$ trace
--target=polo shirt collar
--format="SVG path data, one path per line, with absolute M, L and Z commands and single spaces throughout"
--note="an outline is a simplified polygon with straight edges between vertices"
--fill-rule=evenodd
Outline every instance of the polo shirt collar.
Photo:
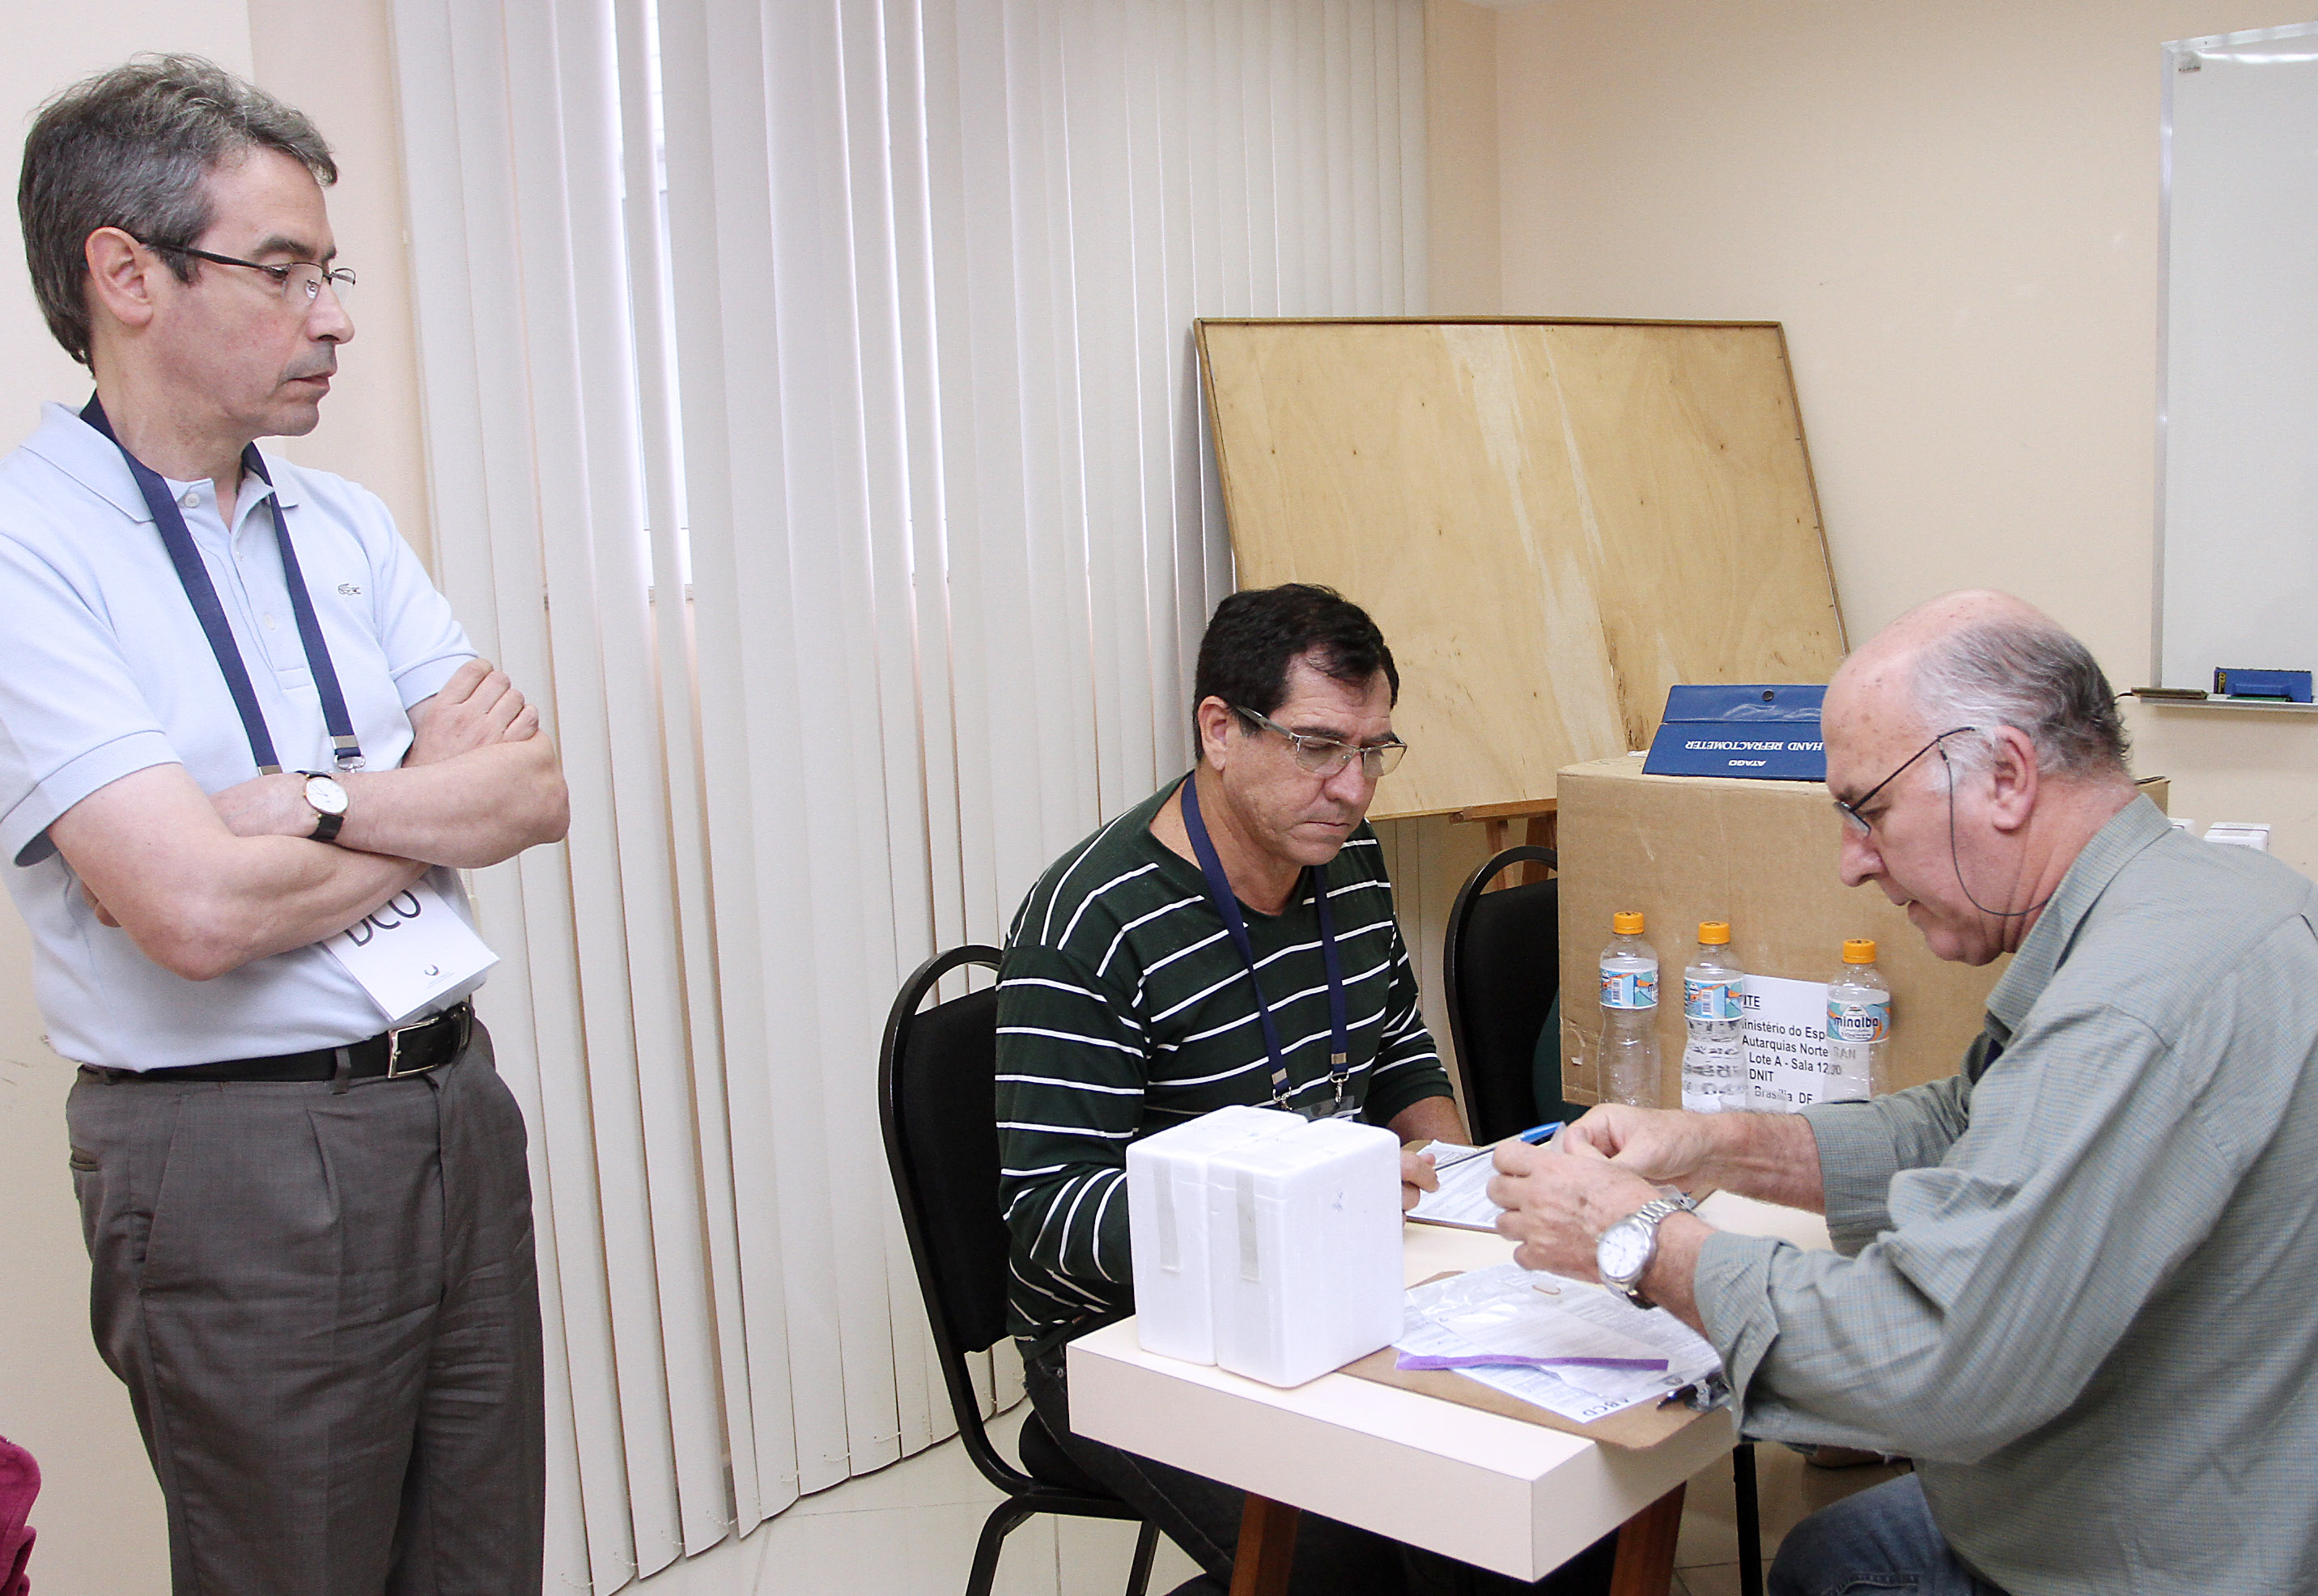
M 1987 1012 L 2002 1026 L 2005 1041 L 2017 1033 L 2063 960 L 2079 928 L 2111 882 L 2131 860 L 2172 830 L 2170 820 L 2146 797 L 2137 796 L 2090 838 L 2074 861 L 1989 997 Z
M 47 462 L 135 523 L 149 524 L 154 519 L 119 446 L 81 418 L 76 409 L 51 401 L 42 406 L 42 424 L 21 446 Z M 301 502 L 294 469 L 284 470 L 288 462 L 261 451 L 274 483 L 273 491 L 286 510 Z

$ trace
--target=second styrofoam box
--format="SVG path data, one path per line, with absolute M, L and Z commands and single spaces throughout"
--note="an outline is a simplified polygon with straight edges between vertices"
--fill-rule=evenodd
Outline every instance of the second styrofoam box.
M 1217 1362 L 1214 1335 L 1208 1186 L 1210 1161 L 1220 1152 L 1300 1130 L 1307 1123 L 1291 1112 L 1230 1105 L 1136 1142 L 1127 1152 L 1128 1213 L 1139 1344 L 1148 1352 L 1209 1365 Z
M 1386 1128 L 1333 1119 L 1307 1123 L 1278 1135 L 1217 1149 L 1208 1160 L 1208 1240 L 1212 1253 L 1215 1362 L 1229 1371 L 1280 1386 L 1298 1385 L 1389 1343 L 1403 1327 L 1403 1279 L 1398 1142 Z

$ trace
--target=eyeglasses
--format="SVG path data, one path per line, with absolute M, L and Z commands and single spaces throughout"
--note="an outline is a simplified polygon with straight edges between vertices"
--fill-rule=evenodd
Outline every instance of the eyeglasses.
M 1925 755 L 1938 748 L 1946 738 L 1975 731 L 1977 727 L 1964 726 L 1949 730 L 1937 735 L 1862 796 L 1854 801 L 1834 800 L 1835 805 L 1846 819 L 1864 835 L 1872 833 L 1873 824 L 1862 811 L 1880 792 Z M 1942 749 L 1944 762 L 1946 757 Z
M 1388 741 L 1359 747 L 1339 740 L 1291 731 L 1255 711 L 1235 705 L 1234 712 L 1259 728 L 1280 734 L 1293 745 L 1295 761 L 1300 769 L 1316 776 L 1332 778 L 1358 757 L 1364 777 L 1374 782 L 1392 772 L 1407 750 L 1407 745 L 1396 738 Z
M 349 267 L 327 268 L 313 263 L 265 264 L 231 257 L 188 247 L 146 243 L 145 247 L 155 251 L 187 256 L 216 264 L 243 267 L 265 273 L 281 291 L 285 301 L 294 305 L 310 305 L 318 299 L 325 282 L 341 294 L 356 285 L 356 273 Z

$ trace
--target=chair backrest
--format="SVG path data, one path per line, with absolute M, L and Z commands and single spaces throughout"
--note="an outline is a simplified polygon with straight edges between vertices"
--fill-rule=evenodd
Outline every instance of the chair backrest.
M 1555 851 L 1537 846 L 1508 847 L 1487 861 L 1463 886 L 1451 910 L 1444 948 L 1443 973 L 1451 1035 L 1471 1134 L 1478 1143 L 1499 1140 L 1539 1124 L 1559 1104 L 1540 1104 L 1533 1088 L 1532 1065 L 1538 1041 L 1559 991 L 1558 881 L 1547 880 L 1487 892 L 1483 888 L 1502 871 L 1524 861 L 1557 865 Z
M 879 1105 L 887 1160 L 945 1382 L 968 1454 L 986 1475 L 1011 1491 L 1034 1484 L 1000 1458 L 983 1432 L 978 1399 L 965 1362 L 965 1354 L 988 1348 L 1005 1335 L 1010 1240 L 999 1207 L 1000 1152 L 995 1120 L 996 991 L 987 989 L 918 1011 L 941 976 L 966 964 L 996 968 L 1001 954 L 994 946 L 969 946 L 934 956 L 905 980 L 889 1015 L 880 1057 Z

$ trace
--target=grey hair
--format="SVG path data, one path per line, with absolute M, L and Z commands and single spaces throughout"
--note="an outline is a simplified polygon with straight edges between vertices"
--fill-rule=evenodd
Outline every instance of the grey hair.
M 75 361 L 88 363 L 91 329 L 86 300 L 85 240 L 97 229 L 112 227 L 164 253 L 191 247 L 213 220 L 206 180 L 213 170 L 254 148 L 271 148 L 296 159 L 324 186 L 336 182 L 337 170 L 328 146 L 304 114 L 202 58 L 187 55 L 145 55 L 60 91 L 42 105 L 27 137 L 20 175 L 19 209 L 33 291 L 51 332 Z M 174 254 L 171 267 L 180 281 L 190 282 L 199 262 Z
M 2029 737 L 2041 774 L 2093 781 L 2128 777 L 2129 743 L 2109 681 L 2082 641 L 2048 621 L 2006 617 L 1972 622 L 1927 645 L 1920 653 L 1913 687 L 1929 732 L 1972 726 L 1984 735 L 1954 740 L 1948 748 L 1966 768 L 1984 768 L 1992 749 L 1991 736 L 1998 727 L 2013 727 Z

